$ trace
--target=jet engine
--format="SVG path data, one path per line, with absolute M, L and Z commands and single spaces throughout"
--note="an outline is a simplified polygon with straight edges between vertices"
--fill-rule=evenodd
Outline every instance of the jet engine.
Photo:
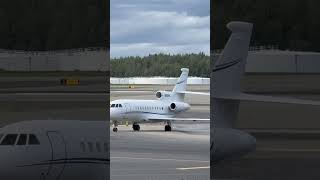
M 156 93 L 156 97 L 160 99 L 162 96 L 162 95 L 161 91 L 157 91 Z
M 172 111 L 179 112 L 188 110 L 190 107 L 190 105 L 186 103 L 180 102 L 174 102 L 170 103 L 169 107 L 168 107 L 170 111 Z
M 170 99 L 171 97 L 171 92 L 163 91 L 157 91 L 156 93 L 156 97 L 159 99 Z

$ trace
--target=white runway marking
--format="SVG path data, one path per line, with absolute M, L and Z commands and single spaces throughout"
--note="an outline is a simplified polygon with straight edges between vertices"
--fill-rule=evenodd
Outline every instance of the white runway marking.
M 175 168 L 178 170 L 191 170 L 204 169 L 210 169 L 210 166 L 204 166 L 202 167 L 194 167 L 180 168 Z
M 189 174 L 181 173 L 175 174 L 177 173 L 150 173 L 142 172 L 144 173 L 132 174 L 113 174 L 110 176 L 117 177 L 129 177 L 136 176 L 134 177 L 140 176 L 144 176 L 142 177 L 149 176 L 186 176 L 184 175 L 193 176 L 202 176 L 205 174 L 201 173 L 195 173 Z

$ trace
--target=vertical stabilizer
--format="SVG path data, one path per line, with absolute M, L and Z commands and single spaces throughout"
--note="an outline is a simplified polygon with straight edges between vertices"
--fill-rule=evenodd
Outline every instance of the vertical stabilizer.
M 227 27 L 232 33 L 223 51 L 218 59 L 214 64 L 212 72 L 211 84 L 212 82 L 211 95 L 212 99 L 211 100 L 213 120 L 212 124 L 217 127 L 232 127 L 234 124 L 234 122 L 237 118 L 239 106 L 239 100 L 234 100 L 222 98 L 228 96 L 240 93 L 240 82 L 245 70 L 246 61 L 250 42 L 252 27 L 252 23 L 238 22 L 231 22 L 227 24 Z
M 229 93 L 236 93 L 240 92 L 240 81 L 245 71 L 246 60 L 247 58 L 252 28 L 252 24 L 243 22 L 231 22 L 227 24 L 227 27 L 232 33 L 223 51 L 218 59 L 214 64 L 213 73 L 213 95 L 217 95 Z
M 180 93 L 178 92 L 182 92 L 186 91 L 187 83 L 188 76 L 189 70 L 188 68 L 181 68 L 181 72 L 182 72 L 172 92 L 172 94 L 173 100 L 182 101 L 184 101 L 184 93 Z

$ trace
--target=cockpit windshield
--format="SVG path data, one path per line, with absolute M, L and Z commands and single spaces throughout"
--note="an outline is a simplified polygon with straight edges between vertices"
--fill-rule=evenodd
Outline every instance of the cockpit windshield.
M 111 104 L 110 107 L 113 108 L 122 108 L 122 105 L 120 104 Z
M 32 134 L 6 134 L 5 136 L 2 134 L 0 134 L 0 141 L 1 139 L 1 137 L 4 136 L 3 139 L 0 144 L 1 145 L 28 145 L 39 145 L 40 143 L 36 135 Z M 28 138 L 28 142 L 27 144 L 27 140 Z

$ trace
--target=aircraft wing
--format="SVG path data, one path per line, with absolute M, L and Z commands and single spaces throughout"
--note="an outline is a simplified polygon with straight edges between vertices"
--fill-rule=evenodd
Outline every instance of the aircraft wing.
M 175 93 L 179 93 L 188 94 L 201 95 L 205 95 L 210 96 L 210 93 L 199 92 L 185 91 L 179 91 Z
M 295 98 L 285 97 L 280 97 L 270 96 L 251 94 L 241 93 L 237 93 L 239 94 L 220 95 L 215 95 L 214 98 L 219 98 L 223 99 L 236 100 L 253 101 L 260 102 L 282 103 L 288 104 L 313 105 L 320 105 L 320 101 L 308 100 Z
M 156 122 L 171 121 L 181 121 L 196 122 L 209 122 L 210 120 L 211 119 L 207 119 L 193 118 L 152 118 L 147 120 Z

